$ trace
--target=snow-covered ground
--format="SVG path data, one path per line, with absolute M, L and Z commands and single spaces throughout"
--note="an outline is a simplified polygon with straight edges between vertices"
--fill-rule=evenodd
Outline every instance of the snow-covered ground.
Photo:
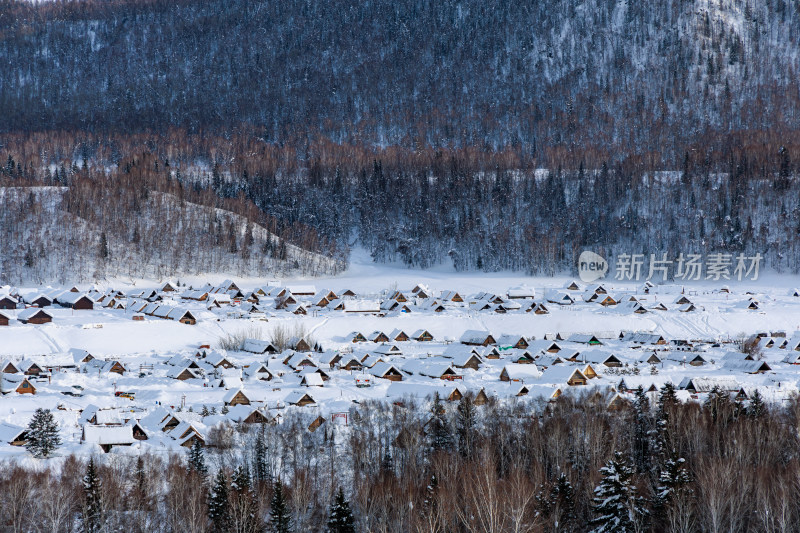
M 149 437 L 112 450 L 116 453 L 179 451 L 192 432 L 205 439 L 215 424 L 256 415 L 279 421 L 290 410 L 299 409 L 317 414 L 331 424 L 336 413 L 350 413 L 362 399 L 397 401 L 407 395 L 424 397 L 436 392 L 451 399 L 470 391 L 510 402 L 529 395 L 549 396 L 587 388 L 568 384 L 561 367 L 586 372 L 588 386 L 625 397 L 625 387 L 688 383 L 687 378 L 696 378 L 696 389 L 718 384 L 745 398 L 757 389 L 767 398 L 778 403 L 796 393 L 800 367 L 783 361 L 800 351 L 800 298 L 790 293 L 800 280 L 790 276 L 764 275 L 756 282 L 724 282 L 702 282 L 656 286 L 646 291 L 641 283 L 599 282 L 619 304 L 607 306 L 585 301 L 593 292 L 564 289 L 571 278 L 531 278 L 512 273 L 457 273 L 447 268 L 419 271 L 371 263 L 363 254 L 355 254 L 351 268 L 339 277 L 310 280 L 281 280 L 280 286 L 313 285 L 315 291 L 354 292 L 356 297 L 341 301 L 383 304 L 382 314 L 357 314 L 313 305 L 311 296 L 296 296 L 307 314 L 300 316 L 276 307 L 277 297 L 257 293 L 255 308 L 245 300 L 271 279 L 235 279 L 243 297 L 230 304 L 223 296 L 219 307 L 178 297 L 181 291 L 161 294 L 159 305 L 173 305 L 192 312 L 198 323 L 188 325 L 150 315 L 134 321 L 134 298 L 116 297 L 127 309 L 104 308 L 97 303 L 94 310 L 74 310 L 55 305 L 47 308 L 53 323 L 34 325 L 15 320 L 24 306 L 0 312 L 11 318 L 9 326 L 0 326 L 0 361 L 22 371 L 1 376 L 6 394 L 0 398 L 0 440 L 27 424 L 37 406 L 54 410 L 65 443 L 58 453 L 98 454 L 100 447 L 82 438 L 86 424 L 111 427 L 101 439 L 131 440 L 131 432 L 140 429 Z M 219 350 L 220 340 L 238 334 L 270 340 L 278 329 L 303 333 L 306 340 L 322 352 L 265 354 Z M 368 338 L 376 332 L 397 336 L 401 330 L 411 337 L 423 329 L 432 335 L 433 341 L 352 342 L 349 336 L 356 331 Z M 734 363 L 737 341 L 753 335 L 762 335 L 755 358 L 767 366 Z M 111 281 L 98 288 L 126 293 L 164 286 L 160 283 Z M 40 377 L 27 377 L 37 394 L 18 394 L 14 388 L 32 362 L 44 370 Z M 495 342 L 485 347 L 462 344 L 467 331 L 489 332 Z M 25 296 L 69 288 L 7 287 L 0 292 Z M 251 404 L 221 415 L 222 407 L 240 390 Z M 29 456 L 25 449 L 0 442 L 0 457 L 20 459 Z M 508 299 L 510 287 L 534 291 L 534 299 Z M 181 279 L 196 288 L 207 282 L 219 285 L 220 279 Z M 347 371 L 338 367 L 353 358 L 366 368 Z M 98 360 L 121 363 L 125 373 L 116 374 Z M 652 333 L 644 342 L 620 335 L 624 332 Z M 388 310 L 390 298 L 398 290 L 403 294 L 396 310 Z M 84 363 L 73 349 L 86 350 L 96 362 Z M 702 390 L 681 392 L 683 398 L 702 400 Z M 306 393 L 314 403 L 305 407 L 291 405 Z M 622 366 L 610 368 L 602 361 L 612 354 Z M 547 313 L 525 312 L 535 302 L 543 305 Z M 395 383 L 375 374 L 391 375 L 395 370 L 403 380 Z M 478 368 L 461 368 L 475 352 Z M 570 305 L 552 303 L 566 294 L 576 302 Z M 417 297 L 411 289 L 422 285 L 429 298 Z M 174 379 L 184 368 L 193 373 L 191 379 Z M 521 338 L 529 345 L 527 349 L 509 348 Z M 695 309 L 685 313 L 680 298 L 686 298 Z M 304 375 L 325 372 L 321 383 Z M 203 406 L 218 413 L 202 417 Z M 164 427 L 173 416 L 177 428 Z M 678 346 L 674 341 L 686 341 L 691 347 Z M 593 335 L 600 344 L 584 342 Z M 557 352 L 544 339 L 555 340 Z M 465 301 L 451 301 L 455 292 Z M 687 364 L 700 357 L 703 365 Z M 666 344 L 651 344 L 660 336 Z M 653 353 L 658 363 L 646 362 Z M 297 365 L 306 359 L 314 366 Z M 131 399 L 115 392 L 133 393 Z M 501 381 L 504 372 L 512 381 Z

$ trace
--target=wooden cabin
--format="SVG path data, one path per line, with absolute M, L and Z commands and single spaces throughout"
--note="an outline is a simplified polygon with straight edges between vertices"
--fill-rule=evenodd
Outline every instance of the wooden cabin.
M 454 387 L 451 393 L 445 397 L 446 402 L 447 401 L 458 401 L 462 399 L 463 395 L 460 390 L 456 387 Z
M 379 362 L 369 369 L 369 373 L 377 377 L 389 380 L 395 382 L 404 380 L 401 372 L 391 364 L 384 362 Z
M 390 339 L 395 342 L 404 342 L 409 341 L 409 336 L 402 330 L 397 329 L 392 331 L 389 335 Z
M 178 318 L 175 319 L 181 323 L 189 325 L 195 325 L 197 321 L 193 314 L 188 310 L 178 314 Z
M 292 346 L 294 350 L 302 352 L 308 352 L 312 351 L 312 347 L 310 345 L 305 339 L 301 338 L 294 338 L 289 340 L 289 345 Z
M 384 333 L 380 331 L 375 331 L 369 335 L 368 338 L 371 342 L 380 343 L 389 342 L 389 336 Z
M 18 302 L 16 299 L 10 296 L 4 296 L 0 298 L 0 309 L 8 310 L 12 310 L 17 308 Z
M 175 379 L 183 381 L 190 379 L 195 379 L 196 377 L 192 371 L 188 368 L 185 368 L 179 372 L 174 378 Z
M 292 405 L 300 406 L 315 405 L 316 403 L 314 399 L 309 394 L 300 392 L 301 391 L 296 391 L 288 397 L 287 396 L 286 402 Z
M 250 399 L 245 395 L 241 389 L 229 391 L 225 396 L 223 400 L 225 405 L 231 406 L 236 405 L 250 405 Z
M 487 331 L 467 330 L 460 338 L 461 343 L 466 345 L 485 346 L 496 344 L 495 338 Z
M 36 394 L 36 387 L 29 382 L 27 378 L 23 378 L 18 384 L 14 391 L 19 394 Z
M 487 404 L 489 400 L 489 399 L 484 389 L 482 387 L 481 389 L 475 396 L 474 401 L 473 399 L 473 404 L 478 406 Z
M 416 331 L 412 336 L 413 340 L 420 342 L 430 342 L 434 340 L 434 338 L 432 334 L 426 330 L 422 329 Z
M 38 325 L 52 322 L 53 317 L 46 311 L 35 308 L 30 308 L 20 312 L 17 316 L 17 319 L 24 324 L 36 324 Z
M 367 342 L 367 339 L 362 333 L 358 332 L 352 332 L 347 338 L 350 342 L 354 343 Z
M 0 421 L 0 442 L 4 442 L 9 444 L 12 446 L 25 446 L 28 441 L 28 432 L 27 428 Z

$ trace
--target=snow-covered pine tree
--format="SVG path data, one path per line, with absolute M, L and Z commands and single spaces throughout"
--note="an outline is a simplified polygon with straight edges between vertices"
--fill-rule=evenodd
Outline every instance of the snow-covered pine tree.
M 563 471 L 549 490 L 543 484 L 535 496 L 537 514 L 546 520 L 547 524 L 546 531 L 565 532 L 573 531 L 576 525 L 575 500 L 574 489 Z
M 394 460 L 389 446 L 385 444 L 384 448 L 384 452 L 381 463 L 381 473 L 391 476 L 395 475 L 394 466 Z
M 103 522 L 103 513 L 102 482 L 97 472 L 93 456 L 91 457 L 87 466 L 86 474 L 83 479 L 83 488 L 85 500 L 82 518 L 83 529 L 83 533 L 97 533 L 102 530 Z
M 666 511 L 673 503 L 677 499 L 686 496 L 691 495 L 692 491 L 690 487 L 692 481 L 684 460 L 674 449 L 670 456 L 665 462 L 659 476 L 658 484 L 655 491 L 654 507 L 656 514 L 659 518 L 663 517 Z
M 675 408 L 679 403 L 674 386 L 670 381 L 661 388 L 657 402 L 655 420 L 653 453 L 659 460 L 663 459 L 664 455 L 673 448 L 672 444 L 671 429 L 671 418 Z
M 135 483 L 134 492 L 137 499 L 141 501 L 148 497 L 149 493 L 148 489 L 147 476 L 144 465 L 144 461 L 142 455 L 138 455 L 135 467 L 134 474 Z
M 461 398 L 456 409 L 456 432 L 458 439 L 458 448 L 460 453 L 466 457 L 471 455 L 474 447 L 474 437 L 477 415 L 476 410 L 470 395 L 466 395 Z
M 634 471 L 620 452 L 616 452 L 613 456 L 600 471 L 603 477 L 599 485 L 595 488 L 594 504 L 593 508 L 596 518 L 591 521 L 592 533 L 632 533 L 642 528 L 638 527 L 647 515 L 647 510 L 644 505 L 644 500 L 636 495 L 636 487 L 632 482 Z
M 755 390 L 750 400 L 749 405 L 747 409 L 747 414 L 752 418 L 760 418 L 764 416 L 767 412 L 767 407 L 759 391 Z
M 273 497 L 271 501 L 270 518 L 270 523 L 273 533 L 290 533 L 292 530 L 292 525 L 291 516 L 287 506 L 283 491 L 282 483 L 276 479 L 274 486 Z
M 736 409 L 732 401 L 728 392 L 715 385 L 709 393 L 704 406 L 709 412 L 711 416 L 712 422 L 716 423 L 725 424 L 736 415 Z
M 449 449 L 452 439 L 449 422 L 448 422 L 445 409 L 437 392 L 434 393 L 433 402 L 430 410 L 432 417 L 429 427 L 429 432 L 430 446 L 432 451 L 446 450 Z
M 559 477 L 551 492 L 550 498 L 555 531 L 559 531 L 564 532 L 573 530 L 576 524 L 577 517 L 575 511 L 575 497 L 574 490 L 566 475 L 562 472 Z
M 201 413 L 200 413 L 202 417 L 205 417 L 210 415 L 209 409 L 208 409 L 207 405 L 203 404 L 202 406 Z
M 327 524 L 327 529 L 329 533 L 355 533 L 355 525 L 353 515 L 349 503 L 344 495 L 342 487 L 339 487 L 337 494 L 333 503 L 332 503 Z
M 212 525 L 212 531 L 216 533 L 226 533 L 230 522 L 228 492 L 228 482 L 222 467 L 217 472 L 213 486 L 209 495 L 208 504 L 208 515 Z
M 438 497 L 438 479 L 434 473 L 433 473 L 426 488 L 426 493 L 422 505 L 422 510 L 423 516 L 432 516 L 436 512 Z
M 205 461 L 204 450 L 198 439 L 195 439 L 188 453 L 188 464 L 190 469 L 195 471 L 202 476 L 206 475 L 208 470 Z
M 42 408 L 37 408 L 27 427 L 28 440 L 26 447 L 36 458 L 45 458 L 51 455 L 54 450 L 60 446 L 61 442 L 58 430 L 58 426 L 50 410 Z
M 106 260 L 109 256 L 109 249 L 107 237 L 105 232 L 101 232 L 98 253 L 99 257 L 103 260 Z
M 229 409 L 227 405 L 223 405 L 222 409 L 221 409 L 220 413 L 224 415 L 229 413 Z
M 264 424 L 261 424 L 255 440 L 253 452 L 253 461 L 254 479 L 255 481 L 271 483 L 271 473 L 269 465 L 268 452 L 268 447 L 266 441 L 265 428 Z
M 255 533 L 259 532 L 263 529 L 258 512 L 258 502 L 255 494 L 252 488 L 252 484 L 249 470 L 245 464 L 237 466 L 232 477 L 230 501 L 230 516 L 231 520 L 229 530 L 232 533 Z
M 650 414 L 650 403 L 641 384 L 636 391 L 633 406 L 633 424 L 634 428 L 633 443 L 633 452 L 634 464 L 639 472 L 645 472 L 649 471 L 651 467 L 650 452 L 650 442 L 652 425 Z

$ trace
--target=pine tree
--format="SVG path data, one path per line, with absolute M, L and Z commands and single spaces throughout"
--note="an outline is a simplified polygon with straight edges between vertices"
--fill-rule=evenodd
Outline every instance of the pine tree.
M 641 385 L 636 389 L 633 411 L 634 420 L 633 451 L 634 463 L 639 472 L 647 472 L 650 468 L 650 440 L 651 436 L 650 405 L 649 400 L 644 392 L 643 388 Z
M 600 471 L 603 477 L 600 484 L 595 489 L 595 493 L 593 510 L 597 517 L 591 521 L 592 533 L 632 533 L 639 530 L 636 526 L 646 516 L 647 512 L 642 499 L 636 495 L 636 488 L 631 481 L 635 471 L 627 463 L 621 453 L 617 452 L 613 456 Z
M 432 516 L 437 511 L 438 491 L 438 480 L 434 472 L 433 473 L 426 488 L 426 495 L 422 505 L 422 510 L 423 516 Z
M 31 268 L 35 266 L 35 258 L 32 251 L 30 245 L 26 248 L 26 252 L 24 258 L 24 263 L 27 268 Z
M 434 393 L 433 402 L 430 410 L 433 415 L 430 424 L 429 436 L 430 440 L 430 444 L 432 451 L 446 450 L 450 447 L 452 439 L 449 424 L 446 415 L 445 409 L 437 392 Z
M 60 446 L 61 442 L 58 430 L 58 426 L 51 411 L 41 408 L 37 408 L 27 428 L 28 440 L 26 447 L 36 458 L 45 458 L 51 455 L 54 450 Z
M 188 460 L 189 468 L 202 476 L 206 475 L 208 471 L 205 461 L 204 450 L 198 439 L 195 439 L 188 453 Z
M 547 530 L 557 532 L 574 531 L 576 524 L 575 500 L 574 489 L 563 472 L 548 491 L 543 484 L 535 497 L 537 514 L 547 520 L 548 525 Z
M 762 418 L 767 412 L 767 407 L 762 398 L 760 393 L 757 389 L 753 394 L 748 407 L 747 412 L 748 416 L 755 418 Z
M 667 452 L 673 448 L 671 433 L 671 417 L 673 412 L 679 401 L 673 384 L 668 382 L 661 389 L 657 403 L 655 422 L 655 433 L 654 454 L 662 458 Z
M 96 533 L 102 530 L 103 522 L 102 482 L 97 473 L 93 457 L 91 457 L 87 467 L 86 473 L 83 479 L 83 487 L 85 499 L 85 504 L 83 512 L 83 533 Z
M 666 510 L 677 498 L 685 496 L 691 495 L 692 491 L 690 487 L 691 482 L 691 478 L 685 464 L 685 460 L 679 456 L 677 452 L 673 450 L 670 457 L 666 460 L 659 476 L 658 484 L 655 491 L 654 507 L 658 518 L 662 518 Z
M 329 533 L 355 533 L 355 527 L 353 515 L 349 503 L 344 496 L 343 489 L 339 487 L 337 494 L 333 503 L 332 503 L 327 524 L 327 529 Z
M 271 501 L 270 518 L 271 527 L 273 533 L 290 533 L 292 530 L 291 518 L 283 493 L 282 483 L 278 480 L 274 485 L 273 497 Z
M 268 448 L 265 435 L 265 426 L 262 424 L 256 436 L 254 447 L 254 455 L 253 459 L 254 477 L 256 481 L 271 482 L 271 476 L 268 457 Z
M 223 405 L 222 409 L 221 409 L 220 413 L 224 415 L 229 413 L 229 409 L 227 405 Z
M 239 465 L 232 476 L 231 491 L 231 507 L 230 511 L 231 521 L 231 525 L 230 530 L 234 533 L 255 533 L 263 530 L 258 515 L 258 502 L 255 494 L 252 488 L 252 484 L 249 471 L 246 465 Z
M 101 259 L 107 259 L 109 255 L 109 250 L 107 238 L 105 232 L 101 232 L 100 238 L 99 251 L 99 255 Z
M 141 455 L 138 455 L 134 473 L 135 478 L 136 482 L 136 490 L 139 494 L 143 496 L 147 495 L 147 481 L 146 472 L 144 466 L 144 461 Z
M 562 472 L 559 477 L 551 492 L 550 498 L 552 509 L 552 513 L 554 520 L 554 526 L 556 531 L 571 531 L 575 527 L 577 519 L 575 511 L 575 498 L 574 489 L 564 473 Z
M 384 446 L 384 452 L 381 463 L 381 472 L 388 475 L 393 476 L 395 472 L 394 469 L 394 460 L 388 445 Z
M 456 409 L 456 431 L 458 438 L 459 452 L 465 456 L 471 456 L 474 445 L 474 437 L 475 427 L 477 423 L 475 407 L 470 396 L 468 395 L 462 397 Z
M 729 394 L 718 386 L 714 386 L 710 392 L 703 407 L 709 410 L 713 423 L 726 423 L 732 414 L 733 408 Z
M 208 515 L 212 525 L 212 530 L 216 533 L 222 533 L 227 531 L 230 519 L 228 492 L 228 483 L 224 471 L 220 468 L 217 473 L 215 480 L 208 499 Z

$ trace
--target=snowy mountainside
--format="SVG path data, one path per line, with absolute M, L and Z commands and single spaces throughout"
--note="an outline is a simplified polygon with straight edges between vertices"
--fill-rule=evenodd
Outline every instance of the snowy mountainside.
M 0 187 L 0 200 L 3 204 L 1 230 L 4 252 L 0 258 L 0 269 L 6 282 L 83 282 L 113 277 L 161 279 L 167 277 L 218 272 L 246 276 L 281 276 L 289 273 L 304 274 L 335 273 L 339 267 L 335 261 L 285 242 L 258 224 L 249 223 L 244 217 L 225 210 L 181 201 L 168 193 L 151 192 L 132 217 L 127 210 L 105 205 L 90 209 L 92 216 L 76 216 L 71 210 L 69 189 L 65 187 Z

